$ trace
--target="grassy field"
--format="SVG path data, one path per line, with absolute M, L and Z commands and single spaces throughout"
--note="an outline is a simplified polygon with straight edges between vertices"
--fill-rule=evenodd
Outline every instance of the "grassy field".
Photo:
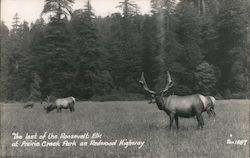
M 196 130 L 197 122 L 195 118 L 185 119 L 179 119 L 180 128 L 178 131 L 175 126 L 172 130 L 169 130 L 169 120 L 166 114 L 158 110 L 155 104 L 149 104 L 145 101 L 129 102 L 78 102 L 75 106 L 76 111 L 72 113 L 67 110 L 63 110 L 60 114 L 55 111 L 48 114 L 43 110 L 43 106 L 37 103 L 33 109 L 24 109 L 22 103 L 1 103 L 1 156 L 6 157 L 10 156 L 15 157 L 51 157 L 56 158 L 69 157 L 76 158 L 80 157 L 87 158 L 93 158 L 97 157 L 106 158 L 124 158 L 128 157 L 163 158 L 189 158 L 193 157 L 202 158 L 245 158 L 249 157 L 249 112 L 250 102 L 246 100 L 224 100 L 216 102 L 215 110 L 217 114 L 216 118 L 208 118 L 207 114 L 203 113 L 205 127 L 201 130 Z M 46 132 L 58 135 L 62 133 L 78 135 L 87 133 L 91 136 L 95 132 L 102 134 L 101 138 L 95 138 L 96 141 L 102 140 L 108 142 L 117 140 L 118 142 L 123 139 L 134 141 L 144 141 L 145 143 L 139 150 L 137 145 L 126 147 L 117 145 L 111 146 L 78 146 L 81 141 L 89 142 L 94 139 L 70 139 L 76 140 L 77 146 L 60 146 L 62 147 L 54 146 L 47 147 L 35 146 L 29 147 L 21 146 L 12 148 L 11 144 L 17 141 L 13 139 L 12 132 L 17 132 L 24 137 L 26 133 L 33 134 L 37 133 L 38 136 Z M 227 144 L 228 138 L 232 141 L 239 140 L 248 140 L 246 145 Z M 55 139 L 53 140 L 62 143 L 64 139 Z M 46 137 L 47 142 L 52 141 Z M 26 139 L 22 138 L 19 143 Z M 31 140 L 36 141 L 36 139 Z

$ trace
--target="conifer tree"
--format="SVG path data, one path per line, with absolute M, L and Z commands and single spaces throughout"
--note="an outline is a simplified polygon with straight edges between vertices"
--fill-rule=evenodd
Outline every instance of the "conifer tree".
M 45 0 L 44 8 L 43 9 L 42 14 L 44 14 L 51 13 L 55 15 L 53 17 L 59 20 L 62 19 L 66 18 L 70 15 L 72 14 L 72 8 L 74 1 L 74 0 Z
M 40 77 L 37 73 L 33 73 L 32 77 L 32 81 L 30 85 L 30 91 L 29 100 L 34 101 L 42 100 L 41 99 L 41 95 L 42 97 L 40 87 L 41 80 Z
M 215 64 L 221 69 L 221 77 L 219 80 L 219 86 L 220 92 L 225 94 L 229 92 L 234 93 L 241 93 L 241 95 L 235 97 L 244 97 L 248 90 L 243 86 L 247 84 L 247 69 L 245 69 L 247 66 L 247 34 L 248 22 L 249 16 L 247 12 L 247 1 L 242 1 L 230 0 L 228 1 L 222 1 L 220 4 L 220 9 L 216 20 L 218 28 L 217 31 L 218 36 L 217 37 L 218 48 L 215 55 L 214 54 Z M 229 98 L 231 94 L 227 94 Z
M 194 75 L 196 67 L 203 61 L 203 56 L 204 58 L 201 48 L 202 41 L 201 38 L 201 27 L 200 18 L 196 11 L 194 4 L 188 1 L 187 1 L 182 0 L 178 5 L 176 9 L 176 17 L 178 21 L 178 28 L 176 31 L 178 39 L 178 43 L 180 44 L 179 50 L 180 50 L 176 59 L 176 61 L 178 61 L 180 68 L 179 66 L 180 74 L 176 77 L 178 80 L 178 85 L 183 85 L 179 87 L 178 88 L 178 92 L 179 91 L 183 94 L 190 94 L 194 91 L 193 87 L 194 88 L 196 84 L 194 81 Z
M 9 99 L 10 96 L 8 95 L 10 94 L 9 87 L 9 69 L 8 71 L 9 65 L 8 59 L 9 51 L 8 53 L 9 43 L 9 31 L 6 25 L 1 20 L 0 29 L 0 38 L 1 42 L 0 49 L 1 49 L 0 54 L 0 74 L 1 85 L 0 86 L 0 99 L 3 100 Z
M 67 15 L 71 13 L 72 8 L 71 7 L 74 2 L 73 0 L 61 0 L 57 1 L 51 0 L 46 0 L 45 3 L 44 8 L 42 13 L 52 13 L 53 15 L 50 19 L 45 31 L 43 47 L 44 47 L 44 51 L 41 57 L 41 59 L 43 62 L 41 66 L 42 68 L 42 73 L 40 74 L 43 81 L 43 92 L 46 94 L 50 94 L 54 95 L 58 97 L 64 96 L 71 95 L 71 93 L 73 82 L 71 78 L 73 77 L 73 66 L 74 62 L 71 56 L 71 33 L 69 29 L 69 23 L 67 19 Z
M 109 82 L 113 81 L 108 81 L 110 78 L 109 72 L 105 70 L 105 66 L 104 68 L 102 59 L 104 59 L 104 55 L 102 49 L 102 45 L 98 31 L 94 23 L 95 17 L 89 0 L 87 2 L 83 9 L 76 10 L 73 15 L 71 22 L 71 26 L 73 30 L 73 45 L 77 48 L 74 52 L 76 67 L 75 84 L 74 93 L 80 98 L 89 99 L 95 95 L 104 95 L 106 90 L 106 94 L 110 89 Z

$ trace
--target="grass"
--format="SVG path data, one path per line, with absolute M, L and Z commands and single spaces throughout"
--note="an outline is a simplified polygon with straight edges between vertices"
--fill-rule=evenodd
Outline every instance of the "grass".
M 213 158 L 217 157 L 222 158 L 245 158 L 249 157 L 249 111 L 250 103 L 246 100 L 223 100 L 216 102 L 216 118 L 208 118 L 207 114 L 203 113 L 205 125 L 204 129 L 200 130 L 196 130 L 197 122 L 195 118 L 185 119 L 179 119 L 180 129 L 175 128 L 169 131 L 169 121 L 167 115 L 163 112 L 159 111 L 155 104 L 149 104 L 145 101 L 119 102 L 78 102 L 75 106 L 76 111 L 72 113 L 67 110 L 63 110 L 61 114 L 54 111 L 48 114 L 43 111 L 43 105 L 36 103 L 33 109 L 24 109 L 22 103 L 1 103 L 1 157 L 51 157 L 55 158 L 68 157 L 76 158 L 80 157 L 87 158 L 93 158 L 97 157 L 106 158 L 124 158 L 128 157 L 163 158 L 187 158 L 191 157 L 204 158 L 210 157 Z M 140 149 L 136 146 L 131 146 L 127 148 L 120 146 L 100 146 L 96 147 L 92 146 L 80 147 L 81 146 L 67 147 L 11 147 L 11 143 L 15 142 L 12 135 L 13 132 L 18 132 L 23 135 L 26 133 L 35 133 L 42 134 L 45 132 L 52 132 L 59 135 L 60 133 L 73 134 L 83 134 L 87 132 L 90 134 L 97 132 L 102 134 L 101 140 L 106 141 L 111 141 L 123 139 L 130 139 L 134 141 L 145 141 L 144 146 Z M 248 139 L 247 145 L 226 144 L 227 139 L 235 140 L 240 139 Z

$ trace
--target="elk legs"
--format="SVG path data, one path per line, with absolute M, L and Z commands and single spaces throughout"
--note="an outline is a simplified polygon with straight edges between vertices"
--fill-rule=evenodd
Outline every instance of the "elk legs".
M 204 122 L 203 118 L 201 114 L 197 114 L 196 116 L 198 123 L 198 127 L 196 128 L 200 129 L 198 128 L 203 128 L 204 124 Z
M 176 114 L 174 117 L 177 129 L 179 129 L 178 116 Z
M 61 106 L 57 106 L 57 112 L 61 112 L 62 108 Z
M 75 105 L 71 104 L 69 106 L 70 111 L 73 112 L 75 111 L 74 106 Z
M 174 119 L 174 115 L 172 114 L 169 115 L 170 121 L 170 130 L 172 127 Z
M 178 130 L 179 128 L 178 116 L 176 114 L 174 115 L 175 114 L 170 114 L 169 116 L 170 120 L 170 129 L 171 129 L 173 125 L 173 121 L 175 120 L 175 123 Z

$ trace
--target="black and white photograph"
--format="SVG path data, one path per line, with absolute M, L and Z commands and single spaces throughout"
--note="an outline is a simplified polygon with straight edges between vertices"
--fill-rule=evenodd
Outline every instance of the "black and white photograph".
M 250 33 L 250 0 L 0 0 L 0 147 L 0 158 L 6 158 L 250 158 Z

